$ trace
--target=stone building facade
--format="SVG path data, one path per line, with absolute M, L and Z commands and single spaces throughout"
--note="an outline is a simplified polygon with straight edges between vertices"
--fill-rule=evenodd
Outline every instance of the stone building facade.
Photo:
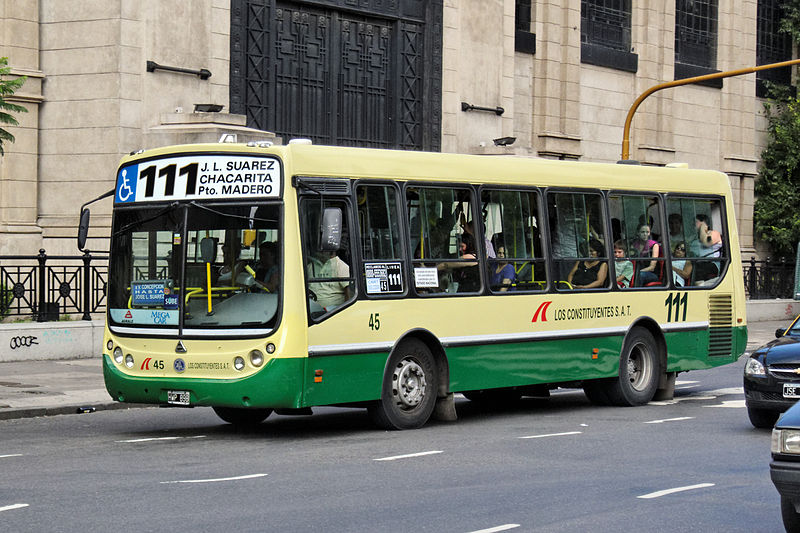
M 297 36 L 289 48 L 284 38 L 301 27 L 327 36 L 332 22 L 356 22 L 361 36 L 383 36 L 389 60 L 375 61 L 374 69 L 403 67 L 411 56 L 424 74 L 405 77 L 421 87 L 416 98 L 422 129 L 433 132 L 420 147 L 448 152 L 530 156 L 611 162 L 619 160 L 622 130 L 628 108 L 641 91 L 676 76 L 676 10 L 686 2 L 671 0 L 597 2 L 570 0 L 117 0 L 0 0 L 0 55 L 8 57 L 14 74 L 29 77 L 14 99 L 29 109 L 11 131 L 17 139 L 0 159 L 0 254 L 35 254 L 41 247 L 54 254 L 74 254 L 79 205 L 111 188 L 116 164 L 122 155 L 138 149 L 176 143 L 217 140 L 222 133 L 235 133 L 240 141 L 306 135 L 272 118 L 260 122 L 253 109 L 260 93 L 252 93 L 255 58 L 268 62 L 271 46 L 299 51 Z M 718 86 L 691 86 L 659 92 L 642 105 L 632 125 L 631 156 L 645 164 L 659 165 L 677 161 L 728 173 L 734 191 L 742 251 L 748 257 L 754 250 L 752 230 L 753 185 L 764 140 L 763 100 L 756 96 L 756 75 L 728 79 Z M 764 0 L 704 1 L 713 8 L 713 63 L 704 71 L 723 71 L 757 64 L 757 18 Z M 592 42 L 591 22 L 608 23 L 608 7 L 622 6 L 624 51 Z M 110 204 L 94 206 L 90 247 L 100 248 L 110 225 Z M 197 111 L 196 104 L 221 104 L 222 111 Z M 196 71 L 192 73 L 153 68 L 153 64 Z M 512 145 L 496 146 L 494 139 L 514 137 Z M 590 7 L 598 8 L 594 18 L 585 16 Z M 262 32 L 271 40 L 252 42 Z M 250 99 L 239 97 L 240 86 Z

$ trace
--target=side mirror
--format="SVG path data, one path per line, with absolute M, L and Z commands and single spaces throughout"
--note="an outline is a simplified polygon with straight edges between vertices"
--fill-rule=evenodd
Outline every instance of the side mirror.
M 786 328 L 777 328 L 775 332 L 776 339 L 777 338 L 784 336 L 785 332 L 787 331 Z
M 343 217 L 341 208 L 325 208 L 323 212 L 320 228 L 320 251 L 333 252 L 339 250 L 341 246 L 342 219 Z
M 77 246 L 80 251 L 84 251 L 88 234 L 89 225 L 90 219 L 90 210 L 87 208 L 83 208 L 81 212 L 79 225 L 77 239 Z

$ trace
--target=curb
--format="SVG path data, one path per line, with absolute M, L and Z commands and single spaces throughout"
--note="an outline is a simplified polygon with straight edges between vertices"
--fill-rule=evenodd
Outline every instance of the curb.
M 113 402 L 93 403 L 78 405 L 26 408 L 0 408 L 0 421 L 18 419 L 71 414 L 86 414 L 99 411 L 143 408 L 148 407 L 157 407 L 156 405 Z

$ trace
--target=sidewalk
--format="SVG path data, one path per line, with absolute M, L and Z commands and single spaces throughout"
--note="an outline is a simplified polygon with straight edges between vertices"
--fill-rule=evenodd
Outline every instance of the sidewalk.
M 137 404 L 126 404 L 113 401 L 104 386 L 101 358 L 69 360 L 52 360 L 17 362 L 0 362 L 0 420 L 62 414 L 72 414 L 97 410 L 115 409 L 137 407 Z M 774 338 L 775 328 L 788 326 L 788 321 L 775 321 L 755 322 L 749 324 L 748 351 Z

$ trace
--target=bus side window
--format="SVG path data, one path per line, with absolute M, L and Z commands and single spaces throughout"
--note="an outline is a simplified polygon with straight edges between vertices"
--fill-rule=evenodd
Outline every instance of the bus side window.
M 364 281 L 367 296 L 402 294 L 406 292 L 407 283 L 405 279 L 406 268 L 403 243 L 400 236 L 397 202 L 397 190 L 394 186 L 371 184 L 359 184 L 356 189 L 358 226 L 361 246 L 361 255 L 364 262 L 359 273 Z
M 305 258 L 307 288 L 310 314 L 313 319 L 317 319 L 333 312 L 355 299 L 356 295 L 352 259 L 350 248 L 351 241 L 349 229 L 348 208 L 347 203 L 343 200 L 332 198 L 324 198 L 324 208 L 339 208 L 343 214 L 340 246 L 338 250 L 326 250 L 321 246 L 320 239 L 321 202 L 318 197 L 308 197 L 303 199 L 300 205 L 303 246 Z
M 549 192 L 548 197 L 548 217 L 550 228 L 552 257 L 554 261 L 554 274 L 556 278 L 556 290 L 608 288 L 609 284 L 609 270 L 606 252 L 607 248 L 606 227 L 601 194 L 593 193 L 563 192 Z
M 479 268 L 480 246 L 477 241 L 473 216 L 471 191 L 465 188 L 423 187 L 410 186 L 406 190 L 410 245 L 413 255 L 412 263 L 414 276 L 413 286 L 418 294 L 444 293 L 478 293 L 481 287 L 481 276 Z
M 487 278 L 490 290 L 496 293 L 545 290 L 547 286 L 545 259 L 542 249 L 541 217 L 538 212 L 538 193 L 534 191 L 522 191 L 492 190 L 484 189 L 481 194 L 481 212 L 484 224 L 485 235 L 490 241 L 497 257 L 487 256 Z
M 618 222 L 619 234 L 614 241 L 614 267 L 616 284 L 623 289 L 634 287 L 665 287 L 669 278 L 665 260 L 667 253 L 660 208 L 659 197 L 628 194 L 609 195 L 609 205 L 610 217 Z
M 719 200 L 670 197 L 667 204 L 668 210 L 670 251 L 672 255 L 673 280 L 676 286 L 713 286 L 717 284 L 729 261 L 727 242 L 724 229 L 722 204 Z

